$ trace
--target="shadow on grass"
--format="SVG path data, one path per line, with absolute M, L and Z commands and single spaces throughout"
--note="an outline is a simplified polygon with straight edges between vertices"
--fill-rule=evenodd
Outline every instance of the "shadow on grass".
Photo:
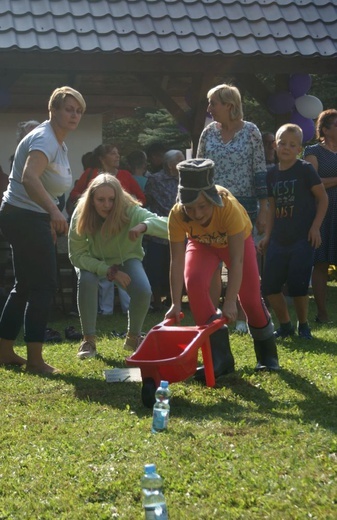
M 316 353 L 318 354 L 323 353 L 335 356 L 337 355 L 336 341 L 331 341 L 323 340 L 315 338 L 315 336 L 313 340 L 306 340 L 302 339 L 297 336 L 292 336 L 294 337 L 289 337 L 284 340 L 278 340 L 278 344 L 290 351 L 298 351 Z M 316 331 L 312 330 L 313 337 Z
M 190 379 L 186 381 L 177 394 L 173 396 L 171 407 L 175 417 L 194 421 L 213 420 L 218 417 L 224 420 L 229 424 L 237 424 L 241 421 L 250 426 L 256 426 L 277 419 L 287 419 L 319 426 L 337 433 L 337 403 L 336 398 L 319 389 L 315 383 L 299 375 L 282 368 L 277 374 L 262 373 L 251 382 L 248 378 L 255 372 L 243 369 L 234 374 L 218 379 L 216 388 L 206 388 Z M 141 400 L 141 383 L 109 383 L 95 375 L 88 377 L 61 374 L 33 375 L 31 377 L 42 377 L 48 379 L 62 381 L 74 387 L 74 395 L 76 399 L 92 402 L 120 410 L 131 409 L 140 417 L 146 417 L 152 413 L 150 409 L 144 407 Z M 290 401 L 272 396 L 262 387 L 264 378 L 277 378 L 282 379 L 288 386 L 299 394 Z M 5 367 L 19 374 L 23 370 L 19 367 Z M 204 396 L 200 396 L 200 392 L 205 392 Z
M 176 395 L 173 390 L 172 408 L 175 417 L 199 421 L 219 417 L 231 424 L 244 420 L 252 425 L 266 422 L 273 419 L 286 418 L 311 424 L 317 424 L 332 431 L 337 432 L 337 402 L 332 396 L 322 390 L 310 380 L 284 369 L 276 374 L 262 374 L 258 377 L 251 377 L 254 373 L 254 369 L 242 368 L 234 374 L 218 379 L 216 389 L 203 388 L 197 383 L 189 380 L 183 383 Z M 64 373 L 54 375 L 34 376 L 63 381 L 73 387 L 75 399 L 93 402 L 119 410 L 124 410 L 129 407 L 141 417 L 150 415 L 151 411 L 143 406 L 141 399 L 141 383 L 108 383 L 97 372 L 90 375 L 75 375 Z M 294 337 L 281 342 L 282 347 L 292 352 L 324 353 L 330 355 L 336 355 L 336 342 L 317 339 L 307 341 Z M 278 378 L 284 381 L 289 388 L 294 390 L 299 394 L 289 401 L 282 395 L 271 394 L 262 387 L 266 378 Z M 108 367 L 125 367 L 124 357 L 99 355 L 96 357 Z M 19 374 L 23 371 L 20 367 L 7 367 Z M 313 332 L 322 326 L 313 326 Z
M 288 412 L 289 402 L 278 400 L 270 396 L 268 392 L 262 388 L 263 378 L 268 377 L 279 377 L 290 387 L 298 392 L 303 398 L 295 398 L 294 404 L 302 413 L 300 420 L 306 423 L 318 424 L 322 427 L 337 432 L 337 403 L 335 399 L 320 389 L 311 381 L 283 369 L 277 374 L 261 373 L 261 384 L 257 381 L 253 383 L 246 379 L 244 372 L 239 372 L 219 379 L 215 389 L 201 388 L 200 384 L 190 380 L 185 382 L 187 395 L 178 395 L 174 396 L 171 403 L 174 410 L 174 416 L 189 419 L 204 420 L 219 417 L 233 423 L 243 420 L 253 424 L 260 424 L 276 418 L 292 417 L 298 421 L 298 413 L 294 414 L 292 410 Z M 118 409 L 125 409 L 130 406 L 140 417 L 149 415 L 151 411 L 143 406 L 141 399 L 141 383 L 113 383 L 109 384 L 102 380 L 58 375 L 64 381 L 74 386 L 76 398 L 92 401 Z M 209 403 L 206 395 L 205 402 L 191 401 L 191 390 L 194 386 L 196 390 L 196 394 L 201 391 L 209 392 L 214 399 L 214 392 L 219 391 L 215 402 Z M 234 398 L 229 399 L 225 396 L 227 391 L 231 392 Z M 221 389 L 225 390 L 222 394 Z
M 337 432 L 337 401 L 335 397 L 328 394 L 318 388 L 315 383 L 297 374 L 296 375 L 287 370 L 281 370 L 279 374 L 282 379 L 286 382 L 288 386 L 295 390 L 303 396 L 303 400 L 297 399 L 296 406 L 302 410 L 301 422 L 317 424 L 326 429 Z

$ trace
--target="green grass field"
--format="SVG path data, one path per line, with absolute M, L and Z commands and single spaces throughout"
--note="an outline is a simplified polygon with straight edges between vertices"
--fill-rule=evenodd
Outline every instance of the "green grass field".
M 99 318 L 98 358 L 82 361 L 76 358 L 78 343 L 65 342 L 45 345 L 45 359 L 62 371 L 54 376 L 31 375 L 21 369 L 1 367 L 0 412 L 1 416 L 0 487 L 0 519 L 122 519 L 137 520 L 143 518 L 140 483 L 144 463 L 154 462 L 164 479 L 166 498 L 170 520 L 255 519 L 313 519 L 324 520 L 337 518 L 337 362 L 337 284 L 329 286 L 329 304 L 333 325 L 318 326 L 314 323 L 315 305 L 310 300 L 310 318 L 314 340 L 307 341 L 294 337 L 279 342 L 280 373 L 254 373 L 255 359 L 251 337 L 231 334 L 231 343 L 236 362 L 236 374 L 219 379 L 216 388 L 208 388 L 190 381 L 172 384 L 171 412 L 168 432 L 161 434 L 151 434 L 152 411 L 143 407 L 140 396 L 140 383 L 107 383 L 103 376 L 103 369 L 124 366 L 125 352 L 122 348 L 122 340 L 111 338 L 110 330 L 125 331 L 127 319 L 122 314 Z M 63 319 L 55 315 L 50 325 L 63 333 L 65 327 L 70 324 L 79 329 L 78 318 Z M 163 318 L 161 314 L 149 314 L 144 327 L 145 332 Z M 17 353 L 25 355 L 22 339 L 18 343 Z M 191 324 L 191 318 L 187 309 L 184 324 Z

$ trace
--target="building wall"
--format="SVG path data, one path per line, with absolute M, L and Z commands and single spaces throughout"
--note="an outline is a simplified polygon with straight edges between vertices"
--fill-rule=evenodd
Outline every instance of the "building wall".
M 80 124 L 76 131 L 69 133 L 65 141 L 68 148 L 68 154 L 74 181 L 79 178 L 83 170 L 81 160 L 82 155 L 87 152 L 92 150 L 97 146 L 102 143 L 102 115 L 90 115 L 84 114 Z M 16 132 L 18 122 L 34 119 L 42 122 L 48 118 L 48 114 L 0 114 L 0 164 L 4 172 L 9 174 L 10 164 L 10 156 L 14 153 L 16 146 Z

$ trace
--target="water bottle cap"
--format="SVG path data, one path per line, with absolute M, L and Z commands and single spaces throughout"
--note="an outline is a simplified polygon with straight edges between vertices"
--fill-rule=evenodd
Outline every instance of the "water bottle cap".
M 168 381 L 163 380 L 160 382 L 160 386 L 163 388 L 167 388 L 169 384 Z
M 154 473 L 156 472 L 156 468 L 155 464 L 146 464 L 144 467 L 145 473 L 147 474 Z

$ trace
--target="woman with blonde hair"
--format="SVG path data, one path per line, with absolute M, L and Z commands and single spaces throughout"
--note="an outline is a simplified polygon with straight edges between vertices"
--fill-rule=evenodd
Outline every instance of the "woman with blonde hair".
M 258 233 L 262 234 L 265 230 L 267 214 L 267 195 L 266 176 L 267 170 L 261 133 L 255 124 L 243 119 L 243 111 L 240 91 L 234 85 L 226 84 L 219 84 L 207 92 L 208 104 L 207 111 L 211 114 L 213 121 L 205 127 L 200 137 L 197 153 L 197 157 L 210 159 L 214 161 L 214 176 L 216 184 L 220 185 L 228 189 L 245 208 Z M 213 279 L 211 292 L 215 305 L 219 300 L 221 289 L 221 270 L 218 269 Z M 235 331 L 246 333 L 248 329 L 244 312 L 238 303 L 239 313 Z
M 136 350 L 141 340 L 141 330 L 150 305 L 151 288 L 142 264 L 144 253 L 142 246 L 142 238 L 144 233 L 162 238 L 167 238 L 167 218 L 157 216 L 141 206 L 133 197 L 124 190 L 116 177 L 107 173 L 102 173 L 95 178 L 79 200 L 70 224 L 69 239 L 69 257 L 76 270 L 78 281 L 78 291 L 77 300 L 83 335 L 83 341 L 79 347 L 78 358 L 83 359 L 96 356 L 96 329 L 98 290 L 99 280 L 103 277 L 115 282 L 130 294 L 130 304 L 128 314 L 128 328 L 124 346 L 125 350 Z
M 72 177 L 66 147 L 64 140 L 68 133 L 76 129 L 86 108 L 86 103 L 79 92 L 67 86 L 55 89 L 51 94 L 48 105 L 49 119 L 38 126 L 24 137 L 17 146 L 7 189 L 4 194 L 0 212 L 0 224 L 2 233 L 11 245 L 15 277 L 14 286 L 6 302 L 0 321 L 0 364 L 25 364 L 28 371 L 39 373 L 53 373 L 56 369 L 45 362 L 42 356 L 42 350 L 48 318 L 57 286 L 57 273 L 55 247 L 54 243 L 57 235 L 67 234 L 68 223 L 58 206 L 58 198 L 71 187 Z M 27 345 L 27 361 L 13 351 L 14 343 L 21 329 L 24 324 L 24 339 Z

